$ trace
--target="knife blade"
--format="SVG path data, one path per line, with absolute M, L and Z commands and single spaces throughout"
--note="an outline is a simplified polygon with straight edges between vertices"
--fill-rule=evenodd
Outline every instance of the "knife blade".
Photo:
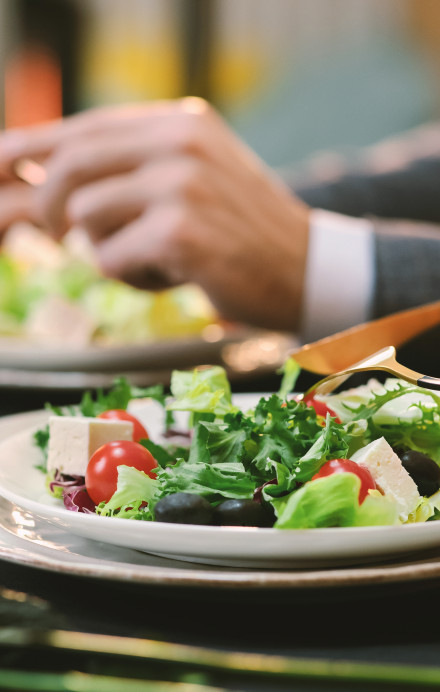
M 300 348 L 289 353 L 302 368 L 311 372 L 324 375 L 330 374 L 344 370 L 375 352 L 391 345 L 398 347 L 419 334 L 440 323 L 440 300 L 396 313 L 358 325 L 311 343 L 304 345 Z

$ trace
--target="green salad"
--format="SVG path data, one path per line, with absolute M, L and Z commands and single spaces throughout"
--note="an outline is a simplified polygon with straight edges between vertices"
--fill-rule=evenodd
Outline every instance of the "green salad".
M 186 285 L 159 292 L 139 290 L 121 282 L 101 276 L 83 244 L 84 238 L 73 233 L 65 240 L 74 240 L 71 245 L 56 243 L 47 235 L 28 224 L 20 223 L 9 230 L 0 253 L 0 335 L 22 339 L 34 344 L 82 347 L 92 344 L 113 345 L 143 343 L 156 340 L 186 337 L 200 334 L 206 326 L 218 322 L 218 316 L 205 294 L 196 285 Z
M 291 358 L 284 365 L 279 392 L 261 397 L 249 411 L 236 406 L 225 371 L 220 366 L 173 372 L 170 397 L 159 387 L 139 390 L 120 378 L 109 393 L 86 394 L 78 408 L 60 410 L 50 407 L 49 425 L 35 434 L 35 442 L 43 452 L 42 472 L 46 473 L 48 491 L 72 511 L 93 513 L 108 521 L 113 518 L 193 524 L 271 527 L 282 529 L 392 525 L 436 520 L 439 514 L 440 462 L 440 395 L 392 378 L 382 384 L 373 379 L 366 385 L 323 397 L 292 395 L 299 369 Z M 163 431 L 150 439 L 148 413 L 138 418 L 134 414 L 133 399 L 151 397 L 163 408 Z

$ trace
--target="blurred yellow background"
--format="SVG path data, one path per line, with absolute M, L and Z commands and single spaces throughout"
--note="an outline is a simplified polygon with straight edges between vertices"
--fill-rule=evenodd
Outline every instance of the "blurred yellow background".
M 168 98 L 189 94 L 205 96 L 216 105 L 232 126 L 269 163 L 278 167 L 303 160 L 318 151 L 336 149 L 345 152 L 438 117 L 440 108 L 439 65 L 440 4 L 435 0 L 0 0 L 0 114 L 3 125 L 18 125 L 76 111 L 96 104 Z

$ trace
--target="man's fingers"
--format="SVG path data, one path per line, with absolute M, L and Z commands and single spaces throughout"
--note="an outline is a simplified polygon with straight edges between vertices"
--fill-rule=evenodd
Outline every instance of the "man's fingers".
M 4 232 L 14 221 L 32 218 L 32 199 L 33 191 L 29 186 L 24 183 L 16 182 L 4 184 L 0 186 L 0 232 Z
M 95 138 L 89 137 L 62 147 L 50 158 L 46 167 L 47 178 L 45 183 L 36 191 L 36 210 L 44 225 L 56 235 L 62 235 L 67 229 L 69 225 L 69 220 L 66 216 L 66 205 L 69 198 L 75 191 L 94 181 L 102 180 L 128 172 L 139 165 L 142 159 L 137 139 L 134 133 L 129 132 L 115 142 L 105 136 Z
M 0 170 L 0 184 L 7 183 L 5 182 L 10 182 L 13 180 L 15 180 L 14 176 Z
M 178 203 L 159 204 L 117 232 L 107 237 L 96 245 L 96 255 L 98 263 L 105 275 L 120 279 L 139 287 L 158 289 L 158 277 L 161 277 L 161 289 L 166 285 L 175 285 L 185 282 L 188 278 L 185 273 L 185 263 L 182 259 L 182 236 L 187 225 L 184 212 Z
M 46 157 L 58 147 L 69 141 L 89 135 L 99 134 L 105 131 L 111 134 L 127 128 L 131 122 L 135 122 L 144 117 L 146 106 L 141 104 L 134 105 L 105 107 L 92 109 L 75 115 L 24 128 L 16 128 L 4 131 L 0 136 L 0 171 L 10 173 L 16 160 L 22 158 L 34 158 L 40 160 Z
M 217 173 L 204 163 L 184 156 L 159 159 L 128 174 L 114 176 L 96 181 L 77 189 L 71 196 L 67 204 L 67 215 L 72 224 L 84 227 L 94 242 L 126 225 L 152 206 L 165 201 L 182 201 L 197 207 L 207 204 L 216 205 L 218 201 L 216 195 L 219 184 Z
M 69 220 L 66 215 L 66 206 L 71 195 L 78 189 L 94 181 L 130 172 L 161 158 L 186 156 L 200 162 L 208 162 L 231 177 L 236 175 L 237 162 L 245 173 L 254 167 L 255 161 L 243 145 L 239 145 L 216 113 L 205 102 L 198 99 L 184 99 L 179 101 L 124 108 L 97 109 L 53 123 L 6 134 L 0 137 L 0 166 L 5 170 L 19 155 L 30 159 L 48 155 L 44 162 L 47 178 L 35 195 L 37 216 L 40 222 L 58 237 L 68 230 Z
M 2 132 L 0 136 L 0 171 L 8 174 L 12 171 L 14 162 L 20 158 L 34 158 L 41 159 L 50 155 L 53 151 L 67 142 L 105 133 L 116 138 L 120 133 L 137 126 L 141 123 L 148 127 L 149 123 L 166 118 L 182 111 L 182 101 L 161 101 L 151 104 L 133 104 L 118 106 L 103 107 L 91 109 L 75 115 L 24 128 L 15 128 Z
M 53 123 L 42 126 L 37 129 L 32 128 L 26 129 L 18 129 L 8 130 L 1 134 L 0 139 L 0 171 L 4 174 L 12 175 L 14 171 L 14 164 L 18 159 L 25 158 L 44 158 L 52 149 L 61 138 L 63 128 L 62 121 L 54 121 Z
M 90 184 L 76 190 L 70 198 L 67 207 L 67 215 L 73 226 L 79 226 L 86 230 L 93 242 L 98 241 L 110 233 L 123 227 L 142 214 L 147 203 L 145 190 L 140 180 L 139 181 L 134 174 L 130 176 L 123 175 L 110 177 Z

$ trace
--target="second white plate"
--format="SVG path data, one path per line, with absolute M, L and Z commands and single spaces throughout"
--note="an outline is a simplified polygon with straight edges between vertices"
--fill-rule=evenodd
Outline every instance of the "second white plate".
M 238 326 L 223 328 L 214 325 L 199 336 L 158 340 L 140 344 L 114 345 L 90 345 L 86 347 L 74 348 L 64 345 L 38 345 L 19 339 L 0 337 L 0 362 L 3 369 L 22 369 L 34 372 L 42 371 L 57 372 L 106 372 L 119 374 L 125 370 L 152 370 L 160 368 L 169 370 L 181 367 L 194 367 L 203 363 L 224 362 L 225 356 L 231 360 L 230 367 L 238 367 L 241 356 L 246 358 L 248 365 L 256 367 L 263 365 L 272 366 L 273 371 L 286 358 L 289 351 L 296 346 L 296 339 L 282 334 Z

